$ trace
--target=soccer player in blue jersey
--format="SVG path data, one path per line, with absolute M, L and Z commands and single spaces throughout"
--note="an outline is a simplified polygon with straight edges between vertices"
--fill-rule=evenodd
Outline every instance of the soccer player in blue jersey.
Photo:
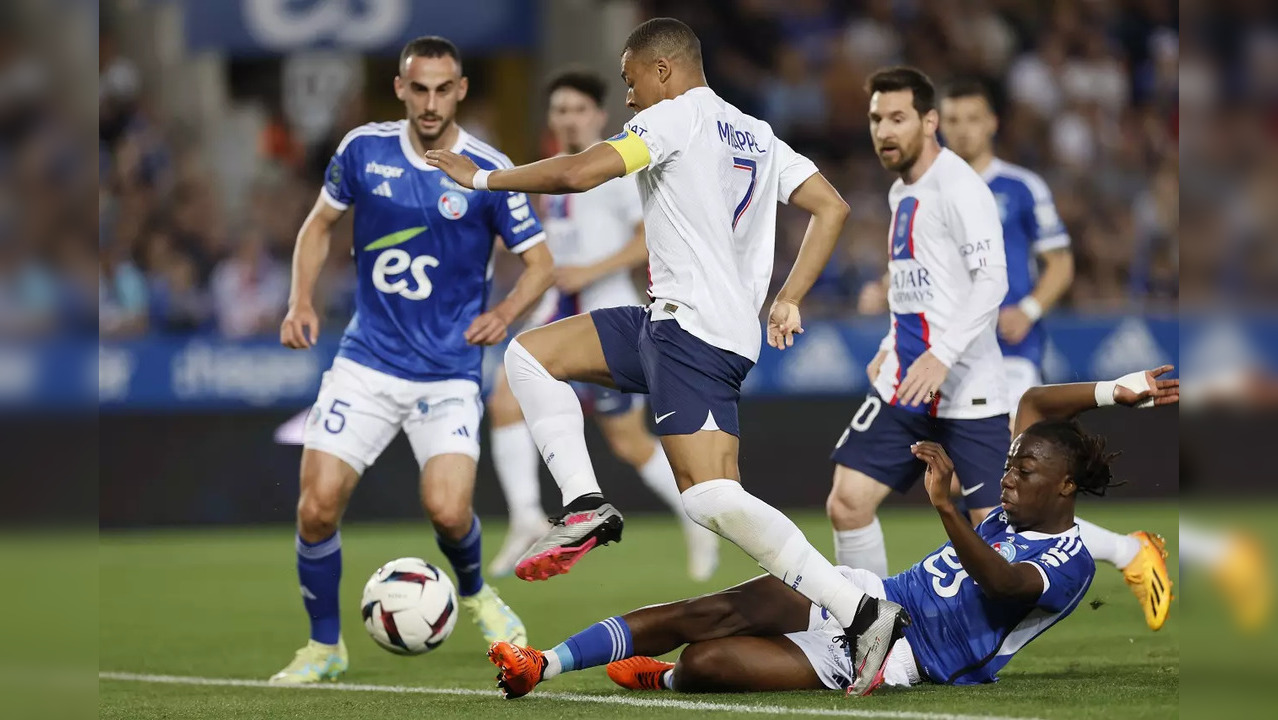
M 491 170 L 512 166 L 508 157 L 459 128 L 454 116 L 469 87 L 457 48 L 445 38 L 423 36 L 404 46 L 394 87 L 407 112 L 406 120 L 362 125 L 346 135 L 329 164 L 320 195 L 297 237 L 288 314 L 281 327 L 281 342 L 289 348 L 311 348 L 320 326 L 312 301 L 314 286 L 329 249 L 331 227 L 354 205 L 354 252 L 358 280 L 356 310 L 305 425 L 297 520 L 297 565 L 304 604 L 311 623 L 310 641 L 271 682 L 299 685 L 337 678 L 349 665 L 341 638 L 338 602 L 341 561 L 340 520 L 359 477 L 402 429 L 408 437 L 419 466 L 421 502 L 436 531 L 439 549 L 451 564 L 462 607 L 478 625 L 486 641 L 524 641 L 525 626 L 481 576 L 480 525 L 472 510 L 481 409 L 480 389 L 483 346 L 503 341 L 509 325 L 538 299 L 551 283 L 553 265 L 539 221 L 523 193 L 474 191 L 458 185 L 422 159 L 428 149 L 450 149 Z M 525 269 L 506 298 L 487 310 L 495 235 L 525 262 Z
M 939 443 L 917 442 L 911 451 L 926 464 L 925 483 L 949 541 L 906 571 L 884 579 L 862 569 L 839 569 L 868 593 L 903 605 L 913 620 L 866 692 L 883 685 L 992 683 L 1015 653 L 1073 611 L 1088 591 L 1096 568 L 1074 522 L 1075 496 L 1081 492 L 1102 496 L 1113 481 L 1104 439 L 1086 433 L 1071 417 L 1094 407 L 1117 404 L 1132 407 L 1178 403 L 1179 380 L 1158 378 L 1171 370 L 1170 365 L 1109 382 L 1043 386 L 1023 394 L 1016 431 L 1000 484 L 1000 504 L 975 529 L 953 503 L 950 488 L 955 466 Z M 849 689 L 857 674 L 843 629 L 820 608 L 807 602 L 775 577 L 764 576 L 717 594 L 640 609 L 590 626 L 547 652 L 524 648 L 503 655 L 498 684 L 509 699 L 525 695 L 539 683 L 564 672 L 606 664 L 610 678 L 629 689 L 707 692 Z M 687 644 L 676 664 L 652 659 Z
M 959 79 L 945 88 L 940 105 L 940 127 L 948 147 L 979 172 L 994 194 L 1001 217 L 1007 261 L 1008 289 L 999 312 L 997 328 L 1004 366 L 1009 408 L 1015 409 L 1023 392 L 1042 383 L 1041 367 L 1047 335 L 1038 318 L 1056 305 L 1072 283 L 1073 265 L 1069 236 L 1059 217 L 1048 184 L 1035 172 L 1000 159 L 993 152 L 999 122 L 988 86 L 975 79 Z M 1123 570 L 1124 578 L 1141 605 L 1149 628 L 1156 630 L 1162 627 L 1170 610 L 1170 579 L 1166 570 L 1163 538 L 1141 530 L 1124 536 L 1079 518 L 1078 523 L 1086 546 L 1096 560 L 1104 560 Z

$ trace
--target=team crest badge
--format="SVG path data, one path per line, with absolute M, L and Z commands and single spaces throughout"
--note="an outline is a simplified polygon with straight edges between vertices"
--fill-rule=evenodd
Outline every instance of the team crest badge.
M 462 218 L 468 210 L 468 202 L 465 196 L 456 191 L 449 190 L 441 195 L 437 203 L 437 207 L 441 215 L 450 220 L 456 220 Z
M 992 546 L 995 551 L 1006 560 L 1009 562 L 1013 562 L 1016 555 L 1016 549 L 1013 543 L 1009 542 L 1005 543 L 997 542 Z

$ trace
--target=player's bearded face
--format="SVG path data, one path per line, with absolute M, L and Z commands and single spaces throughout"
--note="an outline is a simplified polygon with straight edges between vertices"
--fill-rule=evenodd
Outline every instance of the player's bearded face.
M 1051 442 L 1039 437 L 1021 435 L 1014 440 L 1009 450 L 1004 476 L 1001 481 L 1001 506 L 1013 524 L 1030 529 L 1048 518 L 1055 503 L 1059 501 L 1066 486 L 1072 485 L 1067 479 L 1066 461 Z
M 422 140 L 431 141 L 438 139 L 454 122 L 458 103 L 465 98 L 468 87 L 468 80 L 460 74 L 461 68 L 454 58 L 446 56 L 436 58 L 410 57 L 395 80 L 396 96 L 405 103 L 406 114 L 415 131 Z
M 883 167 L 891 171 L 901 173 L 912 167 L 919 157 L 928 133 L 929 124 L 936 115 L 921 116 L 913 106 L 913 92 L 906 90 L 891 92 L 875 92 L 871 99 L 869 116 L 872 138 L 876 152 Z

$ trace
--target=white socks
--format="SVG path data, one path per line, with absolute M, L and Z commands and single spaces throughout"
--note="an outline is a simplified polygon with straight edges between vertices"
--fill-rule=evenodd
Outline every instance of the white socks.
M 869 526 L 851 530 L 834 530 L 834 539 L 836 563 L 839 565 L 867 570 L 882 578 L 888 577 L 888 564 L 883 532 L 877 515 Z
M 515 339 L 509 345 L 505 354 L 505 365 L 509 384 L 522 409 L 527 426 L 546 464 L 561 489 L 564 507 L 579 496 L 601 492 L 587 451 L 584 435 L 584 418 L 579 399 L 568 383 L 557 380 Z
M 532 437 L 523 421 L 508 425 L 492 428 L 490 433 L 491 453 L 498 480 L 506 500 L 511 524 L 536 522 L 541 523 L 545 517 L 540 498 L 539 475 L 540 459 Z
M 1107 561 L 1121 570 L 1132 561 L 1140 550 L 1140 541 L 1133 537 L 1119 534 L 1096 525 L 1081 518 L 1074 517 L 1080 529 L 1081 538 L 1085 546 L 1094 559 Z
M 781 512 L 746 492 L 739 482 L 728 479 L 717 479 L 695 485 L 682 493 L 683 503 L 689 517 L 699 524 L 735 543 L 767 571 L 789 585 L 814 603 L 825 608 L 846 628 L 852 624 L 859 604 L 864 595 L 808 542 L 797 526 Z

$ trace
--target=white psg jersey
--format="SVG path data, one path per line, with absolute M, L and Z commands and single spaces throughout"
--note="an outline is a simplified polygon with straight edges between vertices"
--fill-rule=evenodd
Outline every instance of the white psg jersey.
M 547 242 L 557 266 L 581 266 L 596 263 L 621 251 L 632 240 L 636 228 L 642 221 L 642 207 L 635 179 L 629 176 L 612 180 L 582 193 L 544 196 L 543 225 L 547 233 Z M 607 307 L 640 304 L 640 297 L 631 279 L 629 270 L 621 270 L 596 280 L 578 293 L 579 307 L 574 311 L 584 312 Z
M 898 179 L 888 193 L 893 217 L 889 239 L 889 305 L 893 324 L 881 347 L 889 351 L 873 386 L 884 400 L 897 405 L 896 391 L 912 363 L 929 350 L 951 368 L 938 396 L 933 401 L 905 409 L 944 418 L 982 418 L 1007 413 L 1002 358 L 996 334 L 997 308 L 1006 290 L 1006 261 L 1000 216 L 994 196 L 980 175 L 952 151 L 943 148 L 931 167 L 914 184 Z M 1001 282 L 1001 288 L 988 299 L 988 307 L 973 307 L 976 275 Z
M 763 337 L 759 314 L 771 280 L 775 243 L 777 202 L 788 202 L 792 192 L 818 169 L 774 135 L 769 124 L 743 113 L 706 87 L 699 87 L 637 113 L 622 133 L 608 141 L 620 150 L 629 170 L 642 169 L 637 176 L 651 265 L 652 320 L 675 319 L 683 329 L 709 344 L 756 361 Z M 635 137 L 647 147 L 637 149 L 643 160 L 635 161 Z

